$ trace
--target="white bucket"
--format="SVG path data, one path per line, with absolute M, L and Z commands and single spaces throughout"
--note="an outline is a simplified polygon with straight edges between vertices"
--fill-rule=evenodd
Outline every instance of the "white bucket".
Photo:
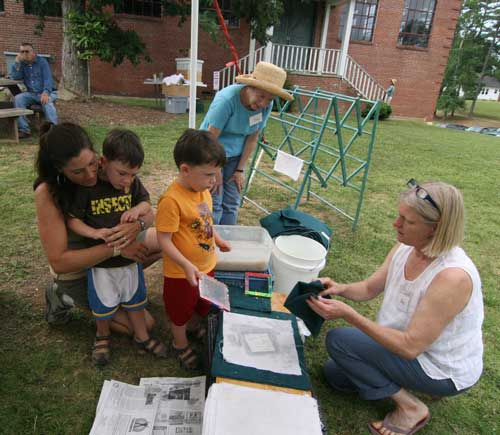
M 292 262 L 282 254 L 275 246 L 273 249 L 271 256 L 271 265 L 274 281 L 273 288 L 273 292 L 282 293 L 288 295 L 291 291 L 298 281 L 307 282 L 311 281 L 318 277 L 320 272 L 325 266 L 326 262 L 326 258 L 323 259 L 319 265 L 311 267 L 297 262 Z
M 274 242 L 276 247 L 280 254 L 280 257 L 292 263 L 292 264 L 301 265 L 310 269 L 317 267 L 323 262 L 327 254 L 326 248 L 320 243 L 310 238 L 298 235 L 283 235 L 276 238 Z

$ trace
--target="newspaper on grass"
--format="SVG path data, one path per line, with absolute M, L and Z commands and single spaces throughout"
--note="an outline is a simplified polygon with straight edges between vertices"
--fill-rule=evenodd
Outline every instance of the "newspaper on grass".
M 141 378 L 140 382 L 140 386 L 145 387 L 147 394 L 158 396 L 160 400 L 156 418 L 154 422 L 153 435 L 201 435 L 204 405 L 205 405 L 205 390 L 206 380 L 205 376 L 189 378 L 175 378 L 163 377 Z
M 111 380 L 104 383 L 98 403 L 94 422 L 89 435 L 126 435 L 131 434 L 152 435 L 153 427 L 160 399 L 157 395 L 147 394 L 145 386 L 137 386 L 131 385 L 117 381 Z

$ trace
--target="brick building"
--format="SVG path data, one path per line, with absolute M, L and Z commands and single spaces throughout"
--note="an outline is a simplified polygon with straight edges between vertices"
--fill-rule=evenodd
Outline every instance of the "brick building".
M 391 79 L 397 79 L 396 89 L 392 103 L 394 115 L 430 119 L 433 114 L 461 6 L 460 0 L 337 0 L 317 1 L 304 5 L 298 0 L 285 0 L 285 13 L 280 24 L 273 29 L 273 42 L 266 47 L 256 47 L 250 37 L 247 23 L 231 15 L 231 0 L 219 0 L 224 9 L 233 42 L 248 69 L 259 59 L 270 60 L 288 70 L 291 83 L 311 87 L 317 86 L 329 90 L 360 95 L 372 99 L 385 98 L 385 91 Z M 143 83 L 144 79 L 160 72 L 167 76 L 176 72 L 175 58 L 181 57 L 190 44 L 189 20 L 180 28 L 176 17 L 162 17 L 159 0 L 128 0 L 116 16 L 120 26 L 136 30 L 145 43 L 153 61 L 135 67 L 127 62 L 115 68 L 96 59 L 91 62 L 92 93 L 143 96 L 151 95 L 152 89 Z M 59 78 L 62 43 L 62 19 L 56 16 L 47 18 L 44 33 L 39 37 L 33 33 L 38 18 L 30 14 L 30 1 L 0 0 L 0 54 L 16 52 L 21 41 L 32 41 L 36 51 L 53 56 L 55 76 Z M 205 33 L 199 32 L 198 58 L 204 61 L 203 80 L 211 91 L 213 71 L 220 71 L 221 87 L 233 80 L 234 70 L 224 68 L 225 63 L 231 60 L 230 50 L 213 43 Z M 1 56 L 0 71 L 6 71 L 6 56 Z M 61 15 L 57 8 L 61 0 L 54 0 L 55 6 L 53 15 Z

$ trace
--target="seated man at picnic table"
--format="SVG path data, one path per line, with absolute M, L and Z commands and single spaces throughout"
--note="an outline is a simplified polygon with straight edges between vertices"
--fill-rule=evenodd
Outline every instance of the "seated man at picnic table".
M 21 44 L 19 53 L 16 57 L 15 62 L 12 66 L 10 72 L 10 77 L 15 80 L 23 80 L 28 92 L 23 92 L 14 96 L 14 106 L 17 108 L 28 108 L 33 104 L 41 104 L 46 119 L 53 124 L 57 124 L 57 114 L 54 102 L 57 98 L 57 93 L 55 89 L 51 69 L 46 59 L 36 54 L 31 43 L 26 42 Z M 25 116 L 21 116 L 18 120 L 19 138 L 29 138 L 31 134 L 29 125 Z

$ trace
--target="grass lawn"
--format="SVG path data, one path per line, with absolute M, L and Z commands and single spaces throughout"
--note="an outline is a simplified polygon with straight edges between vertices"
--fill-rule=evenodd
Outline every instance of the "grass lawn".
M 472 118 L 468 118 L 468 113 L 471 104 L 471 100 L 466 100 L 466 109 L 463 111 L 457 111 L 453 117 L 448 117 L 445 122 L 452 123 L 460 123 L 469 126 L 478 125 L 484 127 L 496 127 L 500 128 L 500 102 L 496 101 L 486 101 L 478 100 L 476 103 L 474 113 Z M 437 115 L 442 116 L 442 112 L 438 112 Z
M 0 302 L 4 319 L 0 331 L 0 409 L 1 433 L 9 434 L 72 435 L 87 434 L 91 426 L 103 380 L 112 379 L 133 383 L 146 376 L 190 376 L 171 359 L 160 361 L 136 354 L 129 339 L 117 336 L 113 342 L 112 363 L 103 370 L 96 370 L 89 359 L 94 330 L 89 314 L 82 311 L 75 312 L 75 319 L 65 327 L 48 327 L 43 318 L 43 288 L 50 280 L 37 233 L 31 185 L 34 177 L 33 160 L 37 147 L 32 142 L 15 145 L 0 144 L 0 179 L 2 256 L 0 260 Z M 499 243 L 500 142 L 498 138 L 431 127 L 419 121 L 389 121 L 380 123 L 358 231 L 353 233 L 347 220 L 329 209 L 314 203 L 302 208 L 324 219 L 334 230 L 334 237 L 324 273 L 341 282 L 363 279 L 379 266 L 395 240 L 392 222 L 396 215 L 397 197 L 411 176 L 420 181 L 438 179 L 452 183 L 463 191 L 467 212 L 467 226 L 464 247 L 481 272 L 485 306 L 484 338 L 485 348 L 485 368 L 479 384 L 463 395 L 438 401 L 423 398 L 429 405 L 434 420 L 419 433 L 445 435 L 498 434 L 498 389 L 500 377 L 498 339 L 500 333 L 499 298 L 500 264 Z M 320 337 L 306 341 L 306 358 L 313 385 L 329 434 L 347 435 L 367 433 L 366 422 L 381 417 L 392 408 L 390 402 L 365 402 L 355 396 L 335 393 L 326 386 L 322 374 L 322 365 L 327 358 L 323 337 L 329 327 L 339 326 L 342 322 L 334 321 L 325 326 Z M 171 151 L 176 139 L 187 125 L 187 116 L 180 116 L 167 125 L 146 125 L 132 128 L 142 137 L 146 152 L 143 179 L 147 187 L 154 185 L 154 201 L 175 171 Z M 162 316 L 161 295 L 161 268 L 156 264 L 147 274 L 153 312 L 160 324 L 159 336 L 170 342 L 170 334 Z M 268 189 L 268 183 L 257 177 L 252 188 L 253 196 L 277 209 L 285 205 L 288 199 L 281 189 Z M 251 206 L 245 205 L 241 212 L 240 223 L 256 225 L 261 215 Z M 369 303 L 353 304 L 364 315 L 374 318 L 380 303 L 380 298 Z M 108 129 L 95 125 L 87 125 L 96 143 L 100 143 Z M 331 185 L 324 194 L 331 200 L 345 196 L 341 187 Z M 276 130 L 268 132 L 271 137 L 280 133 Z

